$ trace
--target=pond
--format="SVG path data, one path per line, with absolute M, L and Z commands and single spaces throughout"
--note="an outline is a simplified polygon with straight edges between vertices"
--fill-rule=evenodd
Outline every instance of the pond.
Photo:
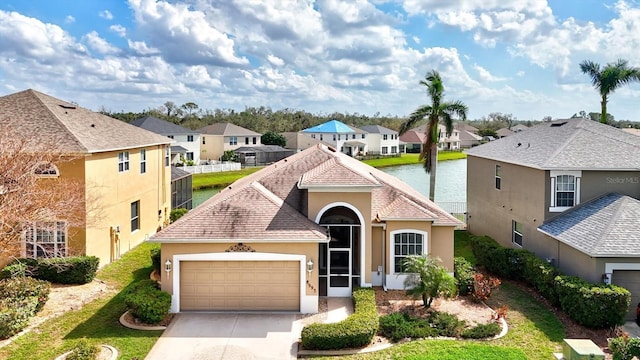
M 456 160 L 443 161 L 438 163 L 436 184 L 435 199 L 437 203 L 449 203 L 453 202 L 466 203 L 466 159 Z M 381 168 L 381 170 L 402 180 L 427 197 L 429 193 L 429 176 L 424 170 L 421 164 L 405 165 Z M 212 196 L 219 192 L 219 189 L 204 189 L 193 191 L 193 206 L 194 208 Z

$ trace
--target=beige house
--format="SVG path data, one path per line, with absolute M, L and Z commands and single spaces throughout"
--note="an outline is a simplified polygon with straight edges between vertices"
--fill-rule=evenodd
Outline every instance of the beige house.
M 170 191 L 171 171 L 168 163 L 171 139 L 33 90 L 26 90 L 0 98 L 0 127 L 48 142 L 63 154 L 69 154 L 74 160 L 58 164 L 48 164 L 53 171 L 46 176 L 54 187 L 56 179 L 72 178 L 82 182 L 87 211 L 83 213 L 85 226 L 81 228 L 70 228 L 64 219 L 56 219 L 54 224 L 33 224 L 24 231 L 22 253 L 13 255 L 36 257 L 43 255 L 48 249 L 55 249 L 55 254 L 60 256 L 85 254 L 99 257 L 101 265 L 109 263 L 152 235 L 168 221 L 170 209 Z M 0 263 L 6 263 L 8 259 L 3 258 Z
M 196 131 L 200 134 L 201 141 L 200 148 L 200 160 L 219 160 L 225 151 L 237 149 L 244 146 L 261 146 L 261 134 L 230 123 L 216 123 L 202 128 Z
M 628 288 L 632 294 L 632 306 L 629 312 L 629 318 L 635 317 L 635 308 L 640 299 L 640 200 L 640 159 L 636 155 L 640 150 L 640 138 L 610 126 L 583 119 L 569 119 L 544 123 L 495 141 L 467 150 L 467 187 L 468 229 L 474 234 L 491 236 L 505 246 L 530 250 L 556 266 L 565 274 L 580 276 L 588 281 L 612 283 Z
M 172 294 L 172 312 L 195 310 L 282 310 L 309 313 L 317 313 L 319 296 L 349 297 L 354 287 L 384 286 L 390 289 L 403 289 L 402 261 L 407 255 L 427 254 L 440 257 L 448 270 L 453 271 L 453 233 L 459 221 L 403 182 L 330 147 L 317 145 L 273 164 L 232 184 L 170 226 L 153 236 L 150 241 L 162 243 L 162 289 Z
M 427 125 L 425 124 L 409 130 L 400 136 L 400 142 L 404 144 L 404 152 L 411 153 L 417 153 L 421 152 L 422 147 L 425 142 Z M 450 135 L 446 135 L 446 128 L 443 124 L 438 124 L 438 150 L 461 150 L 460 130 L 454 126 Z

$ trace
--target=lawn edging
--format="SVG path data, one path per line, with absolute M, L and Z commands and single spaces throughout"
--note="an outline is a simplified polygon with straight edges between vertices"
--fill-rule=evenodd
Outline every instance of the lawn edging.
M 136 330 L 157 331 L 161 331 L 166 330 L 167 326 L 160 325 L 156 326 L 141 326 L 131 322 L 127 321 L 127 315 L 131 314 L 130 313 L 130 310 L 128 310 L 120 316 L 119 321 L 122 325 L 128 328 Z

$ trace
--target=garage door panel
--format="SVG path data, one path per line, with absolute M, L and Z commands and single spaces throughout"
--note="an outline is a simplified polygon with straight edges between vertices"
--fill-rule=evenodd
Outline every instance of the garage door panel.
M 612 277 L 612 283 L 625 288 L 629 290 L 631 294 L 631 302 L 629 310 L 626 317 L 626 320 L 634 320 L 636 316 L 636 308 L 640 300 L 640 270 L 614 270 Z
M 300 300 L 300 268 L 299 262 L 293 261 L 189 261 L 180 263 L 180 304 L 181 310 L 289 310 L 298 311 Z

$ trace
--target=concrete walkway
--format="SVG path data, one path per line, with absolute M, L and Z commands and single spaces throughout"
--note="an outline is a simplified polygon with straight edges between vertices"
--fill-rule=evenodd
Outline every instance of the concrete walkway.
M 324 323 L 332 323 L 339 322 L 347 318 L 354 311 L 353 306 L 353 300 L 350 298 L 332 297 L 328 297 L 327 300 L 327 317 Z
M 639 338 L 640 338 L 640 326 L 637 325 L 635 321 L 627 321 L 623 326 L 623 330 L 627 332 L 628 333 L 630 337 Z

